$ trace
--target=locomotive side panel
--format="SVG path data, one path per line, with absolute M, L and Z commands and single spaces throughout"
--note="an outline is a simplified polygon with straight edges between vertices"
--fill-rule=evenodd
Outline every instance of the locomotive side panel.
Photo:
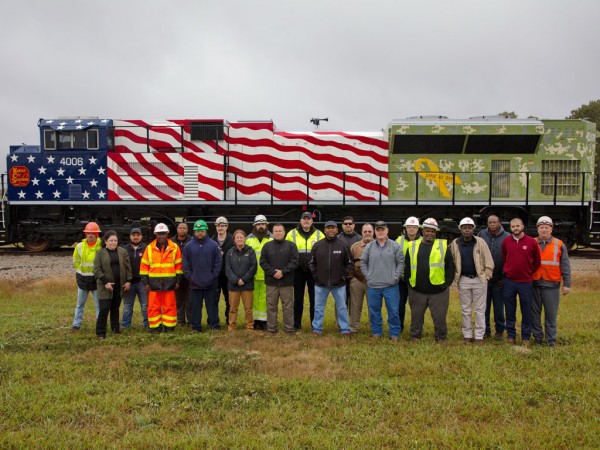
M 261 201 L 274 199 L 280 202 L 308 202 L 376 201 L 381 191 L 383 199 L 387 199 L 387 143 L 382 133 L 300 132 L 282 132 L 274 131 L 271 123 L 240 123 L 229 123 L 229 151 L 230 173 L 228 182 L 229 194 L 237 194 L 239 201 Z

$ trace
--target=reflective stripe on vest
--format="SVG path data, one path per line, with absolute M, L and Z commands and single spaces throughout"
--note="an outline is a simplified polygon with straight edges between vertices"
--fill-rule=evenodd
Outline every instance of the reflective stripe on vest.
M 407 241 L 408 243 L 422 240 L 422 238 L 420 235 L 416 240 L 412 241 L 408 240 L 404 235 L 400 235 L 395 241 L 399 244 L 403 251 L 405 257 L 410 247 L 409 245 L 404 245 Z
M 560 261 L 562 254 L 563 241 L 553 237 L 551 240 L 542 251 L 540 246 L 541 256 L 541 265 L 540 267 L 533 276 L 533 280 L 538 280 L 541 278 L 548 281 L 555 282 L 560 282 L 562 278 L 560 267 Z
M 290 240 L 297 245 L 298 251 L 300 253 L 310 253 L 314 244 L 322 239 L 320 231 L 316 230 L 310 235 L 308 239 L 304 239 L 304 237 L 298 234 L 297 229 L 293 229 L 291 232 L 292 239 Z M 311 239 L 316 232 L 316 240 Z M 302 248 L 297 244 L 301 244 L 304 243 L 304 248 Z M 298 236 L 298 242 L 296 241 Z
M 262 253 L 262 249 L 268 242 L 273 240 L 273 237 L 265 236 L 260 242 L 257 237 L 253 236 L 246 239 L 245 244 L 252 248 L 254 250 L 256 257 L 258 263 L 260 262 L 260 258 Z M 260 264 L 257 264 L 257 270 L 254 279 L 259 281 L 264 280 L 264 271 L 260 265 Z
M 175 277 L 177 273 L 182 273 L 182 271 L 177 270 L 175 266 L 181 263 L 181 259 L 177 257 L 177 245 L 171 242 L 171 244 L 167 243 L 165 252 L 169 251 L 171 252 L 172 261 L 163 262 L 162 254 L 165 253 L 159 251 L 159 262 L 154 261 L 153 249 L 154 250 L 153 245 L 148 245 L 146 249 L 148 260 L 142 259 L 142 265 L 148 265 L 148 271 L 143 270 L 141 266 L 140 271 L 140 275 L 147 275 L 151 278 L 171 278 Z
M 93 268 L 94 266 L 95 253 L 101 247 L 100 240 L 97 239 L 95 246 L 90 248 L 85 240 L 77 244 L 73 257 L 73 262 L 76 272 L 84 276 L 94 276 Z M 77 259 L 75 255 L 79 255 Z
M 440 285 L 445 283 L 445 256 L 447 249 L 447 241 L 442 239 L 436 239 L 432 247 L 429 260 L 429 279 L 432 285 Z M 417 262 L 418 250 L 423 240 L 415 240 L 410 247 L 411 272 L 409 282 L 412 287 L 415 287 L 417 274 Z M 435 245 L 436 241 L 439 245 Z

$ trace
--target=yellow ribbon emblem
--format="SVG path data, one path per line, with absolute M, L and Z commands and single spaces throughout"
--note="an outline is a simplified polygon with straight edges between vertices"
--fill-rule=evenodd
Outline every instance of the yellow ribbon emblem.
M 451 198 L 451 192 L 447 189 L 446 183 L 450 183 L 463 184 L 458 175 L 455 175 L 453 180 L 453 174 L 441 173 L 437 164 L 430 159 L 426 158 L 420 158 L 415 161 L 415 171 L 422 177 L 428 180 L 432 180 L 436 183 L 441 195 L 447 198 Z M 422 171 L 422 165 L 427 163 L 428 171 Z

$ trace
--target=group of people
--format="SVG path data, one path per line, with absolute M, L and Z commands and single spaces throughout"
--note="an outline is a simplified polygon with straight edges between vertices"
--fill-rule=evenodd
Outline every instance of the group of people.
M 448 336 L 447 317 L 451 285 L 456 280 L 462 316 L 462 332 L 465 343 L 483 344 L 485 336 L 492 337 L 491 314 L 493 310 L 496 339 L 517 343 L 516 314 L 518 296 L 521 315 L 521 339 L 524 346 L 530 343 L 556 345 L 556 326 L 561 284 L 563 294 L 568 294 L 571 284 L 570 263 L 565 243 L 552 236 L 553 221 L 545 215 L 537 220 L 538 238 L 526 236 L 521 218 L 510 220 L 510 232 L 504 230 L 498 215 L 489 215 L 485 229 L 474 235 L 475 222 L 467 216 L 459 222 L 460 236 L 450 242 L 436 237 L 440 227 L 434 217 L 422 221 L 410 216 L 404 224 L 404 232 L 395 240 L 390 239 L 388 225 L 383 221 L 363 224 L 359 236 L 352 216 L 343 217 L 341 233 L 335 221 L 327 221 L 322 232 L 315 227 L 313 213 L 303 212 L 298 225 L 287 232 L 280 222 L 270 228 L 265 215 L 256 215 L 250 235 L 239 229 L 230 234 L 228 219 L 220 216 L 215 222 L 216 233 L 209 238 L 207 222 L 198 219 L 193 226 L 193 237 L 189 236 L 187 223 L 178 224 L 175 238 L 169 239 L 169 228 L 161 222 L 154 228 L 155 240 L 145 245 L 140 228 L 132 228 L 128 245 L 119 248 L 117 233 L 111 230 L 98 239 L 101 231 L 97 223 L 89 222 L 83 231 L 87 237 L 74 248 L 73 259 L 79 289 L 72 332 L 80 331 L 87 294 L 92 293 L 96 308 L 96 335 L 105 339 L 108 317 L 113 334 L 131 326 L 135 299 L 139 301 L 144 326 L 152 333 L 172 332 L 177 325 L 191 325 L 192 332 L 202 332 L 202 308 L 206 307 L 208 329 L 220 329 L 219 302 L 222 292 L 228 331 L 237 329 L 239 302 L 243 305 L 246 329 L 278 333 L 279 302 L 283 317 L 283 331 L 291 335 L 301 328 L 306 294 L 308 290 L 311 331 L 316 336 L 322 335 L 326 303 L 330 293 L 335 302 L 336 321 L 342 336 L 347 337 L 359 332 L 364 300 L 366 295 L 371 334 L 376 340 L 383 336 L 382 306 L 385 301 L 390 340 L 398 340 L 404 328 L 407 302 L 410 307 L 410 341 L 418 341 L 422 337 L 426 310 L 431 312 L 435 341 L 444 343 Z M 122 319 L 119 323 L 119 309 L 122 300 L 124 304 Z

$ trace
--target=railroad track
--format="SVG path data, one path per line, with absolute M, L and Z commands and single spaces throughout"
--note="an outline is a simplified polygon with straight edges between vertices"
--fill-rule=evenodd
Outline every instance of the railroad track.
M 18 255 L 27 256 L 25 255 L 34 256 L 58 256 L 71 254 L 73 252 L 73 248 L 63 247 L 43 252 L 33 253 L 21 247 L 11 246 L 7 246 L 3 247 L 0 247 L 0 255 Z

